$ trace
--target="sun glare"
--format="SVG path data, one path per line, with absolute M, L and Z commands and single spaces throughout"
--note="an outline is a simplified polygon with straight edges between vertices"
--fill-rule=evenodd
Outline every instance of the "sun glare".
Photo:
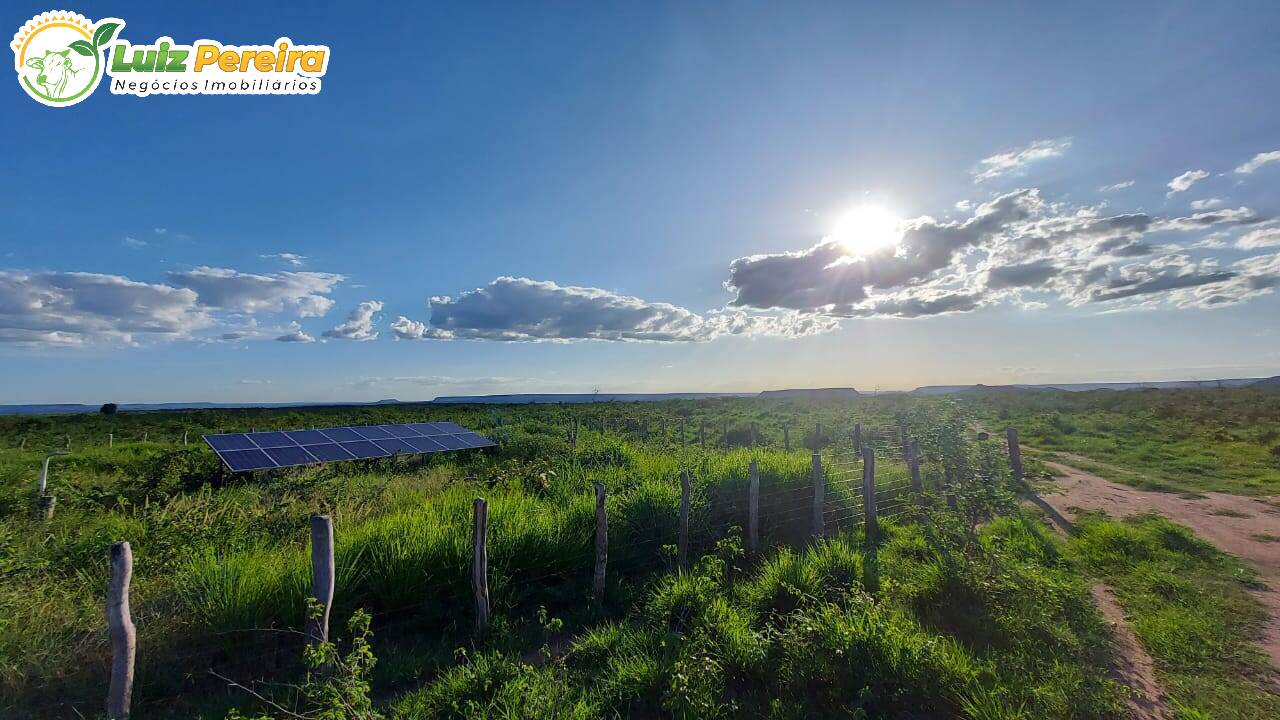
M 902 235 L 900 219 L 883 207 L 872 205 L 863 205 L 844 214 L 837 222 L 829 238 L 841 244 L 850 255 L 864 256 L 883 248 L 895 246 L 900 240 Z

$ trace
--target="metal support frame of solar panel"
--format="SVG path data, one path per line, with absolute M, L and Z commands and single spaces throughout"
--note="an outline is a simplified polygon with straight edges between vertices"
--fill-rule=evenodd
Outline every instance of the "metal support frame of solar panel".
M 339 461 L 429 453 L 496 446 L 491 440 L 452 422 L 436 422 L 389 425 L 349 426 L 304 430 L 233 433 L 201 436 L 232 472 L 245 472 Z

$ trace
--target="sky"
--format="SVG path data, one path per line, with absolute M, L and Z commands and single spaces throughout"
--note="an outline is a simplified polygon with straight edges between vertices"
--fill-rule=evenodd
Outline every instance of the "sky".
M 1276 3 L 508 3 L 219 4 L 81 2 L 70 8 L 90 18 L 121 17 L 130 42 L 214 40 L 268 45 L 283 36 L 332 49 L 321 92 L 312 96 L 127 96 L 100 89 L 72 108 L 38 105 L 14 82 L 0 94 L 0 213 L 0 403 L 217 401 L 228 402 L 411 400 L 473 393 L 727 391 L 836 386 L 897 390 L 932 384 L 1202 379 L 1280 375 L 1280 137 Z M 10 1 L 0 15 L 14 29 L 49 6 Z

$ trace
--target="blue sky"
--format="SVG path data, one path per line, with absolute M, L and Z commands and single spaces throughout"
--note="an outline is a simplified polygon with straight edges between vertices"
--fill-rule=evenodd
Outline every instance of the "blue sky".
M 1257 376 L 1279 374 L 1280 162 L 1274 3 L 1165 3 L 893 5 L 745 3 L 364 4 L 350 8 L 80 2 L 73 9 L 91 18 L 121 16 L 129 41 L 269 43 L 281 36 L 332 48 L 318 96 L 112 96 L 104 86 L 76 107 L 51 109 L 29 100 L 15 83 L 0 95 L 0 153 L 10 170 L 0 180 L 0 402 L 405 400 L 472 392 L 753 390 L 802 386 L 908 388 L 923 384 L 1087 381 Z M 17 1 L 3 11 L 12 28 L 50 7 Z

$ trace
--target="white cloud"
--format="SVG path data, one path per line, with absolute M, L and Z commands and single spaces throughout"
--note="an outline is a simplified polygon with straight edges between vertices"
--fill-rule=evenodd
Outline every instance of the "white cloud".
M 404 316 L 400 316 L 390 326 L 394 333 L 396 340 L 404 339 L 409 340 L 418 340 L 426 338 L 428 334 L 428 328 L 426 323 L 412 320 Z
M 401 317 L 391 326 L 399 339 L 461 339 L 532 342 L 547 341 L 562 342 L 584 340 L 662 342 L 699 342 L 729 335 L 794 337 L 829 331 L 837 327 L 832 319 L 796 313 L 754 314 L 735 309 L 712 311 L 703 316 L 681 307 L 665 303 L 655 303 L 597 288 L 569 286 L 524 278 L 500 277 L 483 287 L 462 293 L 456 298 L 437 296 L 430 299 L 430 323 L 420 323 Z
M 379 333 L 373 329 L 374 315 L 382 310 L 383 306 L 382 301 L 363 301 L 351 312 L 346 321 L 323 333 L 323 337 L 338 339 L 347 339 L 359 341 L 375 341 Z
M 276 312 L 290 311 L 301 317 L 317 317 L 326 314 L 335 302 L 327 296 L 345 277 L 337 274 L 314 272 L 288 272 L 264 274 L 245 273 L 230 269 L 202 266 L 190 271 L 168 273 L 168 279 L 175 285 L 193 290 L 198 294 L 200 303 L 208 307 L 243 313 Z
M 81 272 L 33 272 L 17 270 L 0 270 L 0 342 L 58 345 L 78 345 L 94 342 L 134 343 L 143 338 L 170 339 L 189 337 L 192 332 L 213 325 L 214 319 L 198 304 L 196 293 L 188 289 L 133 281 L 123 276 Z
M 147 242 L 127 235 L 122 241 L 122 244 L 133 249 L 140 249 L 147 246 Z
M 979 182 L 1022 170 L 1027 164 L 1039 160 L 1061 156 L 1071 145 L 1072 138 L 1060 138 L 1035 141 L 1024 147 L 996 154 L 983 159 L 979 163 L 979 167 L 973 171 L 974 182 Z
M 1221 198 L 1214 197 L 1192 201 L 1189 206 L 1194 210 L 1205 210 L 1220 206 L 1226 202 Z
M 1258 153 L 1249 161 L 1235 168 L 1234 172 L 1238 174 L 1251 174 L 1263 166 L 1275 162 L 1280 162 L 1280 150 L 1264 152 Z
M 278 260 L 292 267 L 303 267 L 306 263 L 306 256 L 288 252 L 278 252 L 280 253 L 263 254 L 258 256 L 261 259 L 267 259 Z
M 1270 226 L 1256 229 L 1240 237 L 1236 242 L 1236 247 L 1243 250 L 1250 250 L 1268 247 L 1275 247 L 1280 246 L 1280 227 Z
M 1209 177 L 1209 172 L 1202 170 L 1189 170 L 1171 180 L 1167 185 L 1170 189 L 1168 196 L 1188 190 L 1193 185 L 1197 182 L 1205 178 Z
M 1129 180 L 1103 186 L 1098 188 L 1099 192 L 1107 193 L 1129 188 L 1135 184 L 1135 180 Z
M 275 338 L 277 341 L 289 343 L 311 343 L 315 341 L 314 337 L 307 334 L 297 322 L 290 324 L 286 333 Z

